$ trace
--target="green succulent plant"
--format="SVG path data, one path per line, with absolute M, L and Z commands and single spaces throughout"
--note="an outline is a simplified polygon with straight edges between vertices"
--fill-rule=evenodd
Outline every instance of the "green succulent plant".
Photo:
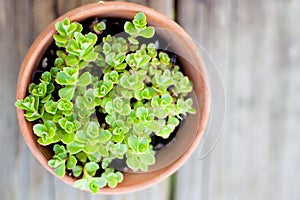
M 44 146 L 53 144 L 54 157 L 47 162 L 57 176 L 63 176 L 68 172 L 78 179 L 73 186 L 83 189 L 88 189 L 95 194 L 105 186 L 115 188 L 123 179 L 123 173 L 109 166 L 114 159 L 125 159 L 128 167 L 134 171 L 147 171 L 149 165 L 155 164 L 155 152 L 151 143 L 151 136 L 155 135 L 167 139 L 179 124 L 183 117 L 189 113 L 195 113 L 192 99 L 187 96 L 192 90 L 192 82 L 180 70 L 180 66 L 173 64 L 168 54 L 162 51 L 158 51 L 153 43 L 146 44 L 140 43 L 140 38 L 152 38 L 155 33 L 154 27 L 148 26 L 144 13 L 140 12 L 135 15 L 133 21 L 127 21 L 123 27 L 127 37 L 120 37 L 108 35 L 101 36 L 107 26 L 104 20 L 93 24 L 91 33 L 83 34 L 83 26 L 79 23 L 65 19 L 55 25 L 57 32 L 53 37 L 58 48 L 54 65 L 49 71 L 43 72 L 38 83 L 30 83 L 28 90 L 28 94 L 25 98 L 16 101 L 15 106 L 24 110 L 26 119 L 34 122 L 33 132 L 38 138 L 38 143 Z M 92 71 L 102 72 L 102 76 L 95 75 Z M 101 113 L 103 119 L 99 120 L 96 113 Z M 98 38 L 102 38 L 102 43 L 99 44 Z

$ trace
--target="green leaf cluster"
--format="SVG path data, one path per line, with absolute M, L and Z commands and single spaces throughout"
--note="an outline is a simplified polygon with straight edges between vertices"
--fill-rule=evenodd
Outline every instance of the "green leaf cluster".
M 102 40 L 101 45 L 96 42 L 106 28 L 105 22 L 101 21 L 93 24 L 91 28 L 94 33 L 82 34 L 82 25 L 66 19 L 56 24 L 57 33 L 53 36 L 56 44 L 59 48 L 56 53 L 57 57 L 52 68 L 42 74 L 39 83 L 31 83 L 28 89 L 28 94 L 24 99 L 16 101 L 15 105 L 24 110 L 26 119 L 34 122 L 33 131 L 38 137 L 38 143 L 45 146 L 53 144 L 54 157 L 47 163 L 53 168 L 56 175 L 63 176 L 70 172 L 79 179 L 74 184 L 77 188 L 88 189 L 95 194 L 105 186 L 115 188 L 123 179 L 123 174 L 109 166 L 114 159 L 125 159 L 128 167 L 134 171 L 147 171 L 149 166 L 155 163 L 155 152 L 151 143 L 151 136 L 155 135 L 167 139 L 179 124 L 181 119 L 189 113 L 195 113 L 192 99 L 187 96 L 192 90 L 192 83 L 181 71 L 179 66 L 173 64 L 168 54 L 162 51 L 158 51 L 154 43 L 146 44 L 140 43 L 139 38 L 151 38 L 155 33 L 154 28 L 147 25 L 145 13 L 138 12 L 132 22 L 126 22 L 124 26 L 126 37 L 106 35 Z M 97 113 L 101 113 L 104 119 L 97 121 Z M 94 74 L 104 74 L 100 77 Z
M 100 21 L 102 22 L 98 22 L 94 24 L 93 25 L 93 29 L 96 34 L 100 34 L 106 29 L 106 25 L 104 21 Z
M 72 22 L 71 24 L 70 19 L 67 18 L 60 22 L 57 22 L 55 26 L 55 27 L 58 33 L 53 35 L 55 42 L 58 47 L 65 47 L 71 38 L 73 38 L 74 34 L 82 31 L 82 26 L 80 23 L 74 22 Z
M 75 182 L 74 186 L 81 189 L 87 189 L 94 193 L 98 193 L 99 189 L 102 188 L 107 185 L 112 188 L 116 187 L 118 183 L 122 182 L 123 178 L 123 174 L 119 171 L 115 172 L 114 169 L 110 168 L 106 168 L 104 172 L 102 173 L 100 177 L 94 177 L 97 171 L 100 167 L 97 163 L 93 162 L 89 162 L 85 164 L 83 171 L 83 177 Z
M 126 22 L 124 27 L 124 31 L 130 35 L 130 37 L 128 37 L 129 42 L 132 44 L 136 45 L 138 44 L 138 40 L 136 39 L 138 36 L 146 38 L 152 38 L 155 32 L 154 27 L 150 26 L 146 26 L 147 24 L 146 17 L 144 13 L 140 12 L 136 14 L 132 22 Z
M 77 177 L 78 177 L 81 175 L 82 171 L 82 167 L 79 165 L 78 160 L 75 156 L 68 152 L 67 151 L 65 148 L 65 146 L 61 145 L 55 144 L 53 148 L 53 150 L 55 154 L 52 159 L 51 158 L 48 162 L 48 165 L 53 168 L 54 168 L 54 172 L 57 176 L 61 176 L 62 177 L 66 174 L 66 170 L 70 170 L 72 171 L 74 176 Z

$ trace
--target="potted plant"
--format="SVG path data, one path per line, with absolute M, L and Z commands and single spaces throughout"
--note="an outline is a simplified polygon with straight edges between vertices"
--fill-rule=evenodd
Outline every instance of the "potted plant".
M 203 62 L 191 39 L 177 24 L 154 10 L 136 4 L 115 2 L 114 3 L 92 4 L 73 10 L 54 21 L 36 40 L 30 49 L 23 63 L 18 82 L 16 107 L 21 131 L 30 149 L 43 166 L 66 182 L 81 189 L 110 194 L 128 192 L 144 188 L 161 180 L 175 172 L 187 159 L 196 147 L 202 135 L 207 121 L 209 109 L 209 99 L 208 90 L 204 77 L 206 76 Z M 167 40 L 168 49 L 158 49 L 158 42 L 162 43 Z M 114 35 L 123 30 L 122 35 Z

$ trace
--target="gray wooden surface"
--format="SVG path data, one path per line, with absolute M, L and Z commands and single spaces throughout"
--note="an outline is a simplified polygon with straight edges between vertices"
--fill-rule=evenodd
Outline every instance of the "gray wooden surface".
M 300 200 L 300 46 L 300 27 L 298 23 L 300 16 L 300 0 L 294 0 L 176 0 L 138 0 L 132 1 L 152 7 L 178 21 L 196 41 L 202 44 L 208 51 L 218 66 L 224 82 L 227 96 L 225 126 L 223 136 L 212 154 L 204 160 L 199 160 L 199 149 L 193 156 L 175 175 L 172 182 L 167 180 L 157 185 L 139 192 L 126 195 L 109 196 L 103 195 L 94 195 L 76 190 L 53 177 L 36 161 L 25 144 L 18 128 L 14 105 L 17 79 L 19 68 L 27 50 L 35 38 L 49 22 L 61 14 L 77 6 L 95 1 L 85 0 L 0 0 L 0 105 L 0 200 L 66 200 L 70 199 L 133 200 L 165 200 L 170 199 L 181 200 L 185 199 L 198 200 L 258 200 L 273 199 Z

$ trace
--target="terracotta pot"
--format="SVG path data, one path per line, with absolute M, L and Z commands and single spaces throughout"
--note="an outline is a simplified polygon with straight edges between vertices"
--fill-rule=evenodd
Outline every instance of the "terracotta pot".
M 137 12 L 141 11 L 145 13 L 148 23 L 153 26 L 163 28 L 158 34 L 165 38 L 172 41 L 172 49 L 178 54 L 185 58 L 181 60 L 183 71 L 193 81 L 194 87 L 194 93 L 193 97 L 196 102 L 194 106 L 197 110 L 197 114 L 189 116 L 185 121 L 183 126 L 177 134 L 175 142 L 157 155 L 156 162 L 147 173 L 124 173 L 124 181 L 115 188 L 111 188 L 105 187 L 99 191 L 103 194 L 117 194 L 130 192 L 140 190 L 155 184 L 161 181 L 169 176 L 179 169 L 191 155 L 196 148 L 203 134 L 208 119 L 210 103 L 209 92 L 205 79 L 207 77 L 204 63 L 197 49 L 192 40 L 182 28 L 176 23 L 160 13 L 150 8 L 130 3 L 120 2 L 108 2 L 102 4 L 98 3 L 86 5 L 73 10 L 60 17 L 50 24 L 40 35 L 35 41 L 29 50 L 22 65 L 19 76 L 16 98 L 21 100 L 25 97 L 28 86 L 30 84 L 32 72 L 36 69 L 44 53 L 53 40 L 52 36 L 56 32 L 54 27 L 55 23 L 67 17 L 74 21 L 82 21 L 91 17 L 114 17 L 128 19 L 132 19 Z M 52 168 L 48 166 L 47 161 L 52 158 L 52 150 L 37 143 L 37 138 L 32 129 L 33 125 L 25 119 L 23 110 L 17 109 L 18 122 L 22 133 L 27 144 L 34 155 L 41 164 L 54 175 Z M 67 175 L 59 178 L 68 184 L 73 185 L 75 179 Z

